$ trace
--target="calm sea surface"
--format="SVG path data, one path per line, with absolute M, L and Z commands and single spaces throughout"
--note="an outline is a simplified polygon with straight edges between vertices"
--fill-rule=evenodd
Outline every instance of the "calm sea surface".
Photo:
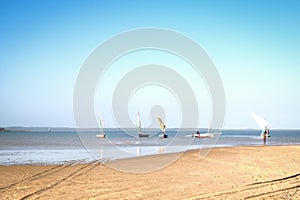
M 184 151 L 188 149 L 239 146 L 258 146 L 262 145 L 262 141 L 259 130 L 223 130 L 221 135 L 217 135 L 213 138 L 191 138 L 192 131 L 188 130 L 179 131 L 173 130 L 167 131 L 168 139 L 162 139 L 158 137 L 159 133 L 154 131 L 144 131 L 152 136 L 149 138 L 135 138 L 136 130 L 126 132 L 118 130 L 106 130 L 106 139 L 95 138 L 96 132 L 92 131 L 82 132 L 79 134 L 75 131 L 25 132 L 21 131 L 7 132 L 0 132 L 0 165 L 41 164 L 59 164 L 75 160 L 91 161 L 97 159 L 103 159 L 107 160 L 166 153 Z M 300 130 L 273 130 L 270 137 L 267 141 L 267 145 L 300 145 Z

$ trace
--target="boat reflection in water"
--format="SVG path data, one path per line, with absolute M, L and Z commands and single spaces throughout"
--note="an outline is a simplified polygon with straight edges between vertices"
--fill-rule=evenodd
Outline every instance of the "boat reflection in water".
M 102 148 L 99 150 L 98 151 L 98 159 L 101 160 L 103 159 L 108 160 L 112 160 L 125 158 L 129 158 L 138 156 L 153 155 L 160 154 L 164 154 L 165 152 L 165 147 L 163 146 L 126 146 L 128 147 L 115 148 L 111 148 L 105 147 L 107 148 Z

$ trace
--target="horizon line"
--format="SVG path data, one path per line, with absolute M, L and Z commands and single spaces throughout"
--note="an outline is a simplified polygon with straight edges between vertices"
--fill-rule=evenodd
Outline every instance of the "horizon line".
M 0 129 L 19 128 L 23 128 L 27 129 L 31 128 L 50 129 L 90 129 L 101 129 L 101 127 L 85 127 L 79 128 L 77 127 L 57 126 L 18 126 L 0 126 Z M 223 130 L 262 130 L 259 128 L 248 127 L 246 128 L 220 128 Z M 167 127 L 167 129 L 206 129 L 209 127 Z M 106 127 L 103 129 L 136 129 L 136 127 Z M 271 130 L 300 130 L 300 128 L 271 128 Z M 151 127 L 146 127 L 142 129 L 160 129 L 159 127 L 149 128 Z M 218 128 L 209 128 L 212 129 L 220 129 Z

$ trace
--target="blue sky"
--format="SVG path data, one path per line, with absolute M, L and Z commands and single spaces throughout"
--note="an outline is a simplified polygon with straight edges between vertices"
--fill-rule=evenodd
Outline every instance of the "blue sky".
M 184 34 L 196 41 L 208 54 L 215 64 L 222 78 L 226 97 L 226 109 L 225 128 L 240 128 L 257 127 L 248 110 L 253 110 L 267 119 L 274 128 L 299 128 L 300 114 L 299 102 L 300 98 L 299 88 L 300 62 L 299 54 L 300 50 L 300 3 L 296 1 L 158 1 L 35 1 L 1 1 L 0 3 L 0 91 L 0 126 L 74 126 L 73 113 L 73 91 L 76 78 L 81 66 L 90 53 L 102 42 L 114 35 L 128 30 L 145 27 L 157 27 L 171 29 Z M 114 126 L 109 108 L 101 115 L 108 120 L 107 126 Z M 147 124 L 147 113 L 142 114 Z M 168 117 L 168 122 L 172 125 L 172 117 Z M 102 105 L 95 105 L 97 109 Z

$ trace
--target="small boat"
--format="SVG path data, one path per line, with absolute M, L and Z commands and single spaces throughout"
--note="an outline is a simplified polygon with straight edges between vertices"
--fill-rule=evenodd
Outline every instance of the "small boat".
M 157 119 L 162 132 L 163 133 L 158 136 L 161 138 L 166 138 L 169 136 L 165 134 L 166 125 L 165 124 L 162 119 L 158 116 L 157 115 Z
M 97 134 L 96 137 L 99 138 L 105 138 L 107 136 L 104 134 Z
M 149 134 L 142 133 L 141 123 L 140 118 L 140 114 L 138 111 L 137 120 L 137 125 L 138 133 L 138 137 L 149 137 Z
M 105 138 L 106 136 L 104 132 L 104 122 L 101 115 L 99 114 L 101 113 L 98 113 L 98 117 L 101 128 L 101 133 L 100 134 L 96 134 L 96 137 L 99 138 Z
M 204 134 L 199 132 L 198 130 L 195 134 L 192 134 L 192 137 L 199 138 L 210 138 L 214 137 L 214 135 L 210 133 L 204 133 Z
M 161 134 L 158 136 L 161 138 L 167 138 L 168 136 L 169 135 Z

